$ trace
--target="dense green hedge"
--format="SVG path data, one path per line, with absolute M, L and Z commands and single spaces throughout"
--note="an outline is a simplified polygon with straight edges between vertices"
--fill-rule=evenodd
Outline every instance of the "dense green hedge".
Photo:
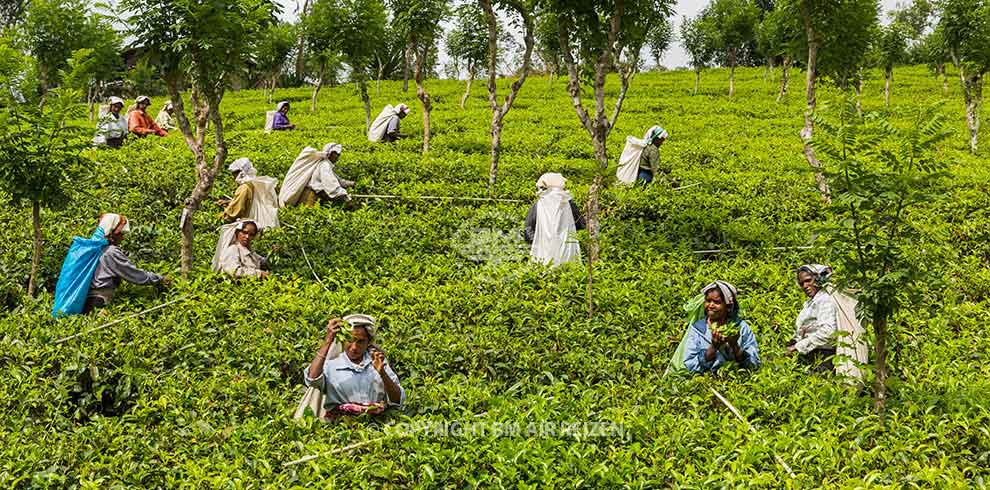
M 335 486 L 401 488 L 818 487 L 959 488 L 983 486 L 990 457 L 987 309 L 990 292 L 990 178 L 983 155 L 967 154 L 957 88 L 945 106 L 960 132 L 941 152 L 955 163 L 941 198 L 911 216 L 921 235 L 916 254 L 936 279 L 923 291 L 921 304 L 897 318 L 890 402 L 885 426 L 880 425 L 867 391 L 858 395 L 827 378 L 810 374 L 782 354 L 803 298 L 790 275 L 803 262 L 828 260 L 819 249 L 771 249 L 815 244 L 814 227 L 824 215 L 797 138 L 803 107 L 798 82 L 785 104 L 772 102 L 777 89 L 755 70 L 737 70 L 737 98 L 726 99 L 726 72 L 705 72 L 701 96 L 690 97 L 693 73 L 638 74 L 608 148 L 614 159 L 625 138 L 659 122 L 672 133 L 661 153 L 685 188 L 609 189 L 603 194 L 603 253 L 595 272 L 597 317 L 586 319 L 586 269 L 579 264 L 550 271 L 527 263 L 519 232 L 539 174 L 560 170 L 581 203 L 594 172 L 590 142 L 569 105 L 562 80 L 531 79 L 507 120 L 497 197 L 525 200 L 519 204 L 406 200 L 362 200 L 354 212 L 332 207 L 281 210 L 283 227 L 261 236 L 256 249 L 272 256 L 277 280 L 236 283 L 207 272 L 221 210 L 210 202 L 195 216 L 197 272 L 165 293 L 124 285 L 113 305 L 98 314 L 55 321 L 48 317 L 56 275 L 72 235 L 90 233 L 100 212 L 124 212 L 135 225 L 124 247 L 141 267 L 177 275 L 180 204 L 193 185 L 192 159 L 179 136 L 133 141 L 120 151 L 94 150 L 66 213 L 42 213 L 47 242 L 36 299 L 22 296 L 30 265 L 30 223 L 27 209 L 0 209 L 0 410 L 0 486 L 19 488 L 329 488 Z M 276 97 L 294 102 L 290 118 L 301 130 L 264 135 L 261 129 L 267 107 L 258 91 L 231 92 L 223 105 L 231 159 L 247 155 L 263 174 L 281 179 L 301 147 L 340 141 L 345 149 L 337 168 L 363 194 L 488 197 L 489 112 L 481 83 L 464 111 L 456 107 L 462 84 L 430 81 L 435 103 L 433 152 L 422 158 L 416 137 L 391 146 L 370 145 L 363 136 L 363 109 L 352 85 L 323 90 L 318 112 L 309 114 L 306 90 L 281 90 Z M 289 420 L 301 393 L 301 372 L 317 348 L 327 316 L 366 311 L 382 319 L 381 342 L 410 397 L 405 408 L 367 426 L 363 420 L 331 425 Z M 760 371 L 678 381 L 661 377 L 681 333 L 680 304 L 715 277 L 737 284 L 766 362 Z M 426 422 L 530 424 L 597 421 L 623 424 L 623 437 L 582 438 L 478 435 L 396 434 L 400 427 Z M 921 67 L 898 71 L 889 118 L 902 125 L 913 107 L 940 98 L 939 86 Z M 402 129 L 418 136 L 422 124 L 414 93 L 402 94 L 397 83 L 384 83 L 372 104 L 407 102 L 414 110 Z M 65 343 L 52 341 L 179 297 L 185 301 Z M 753 436 L 710 394 L 709 385 L 727 395 L 760 431 Z M 385 436 L 354 450 L 286 468 L 284 462 Z M 879 79 L 866 82 L 865 110 L 883 110 Z M 211 194 L 231 195 L 236 185 L 223 174 Z M 781 456 L 798 474 L 793 483 L 773 458 Z M 692 253 L 713 248 L 738 250 L 718 256 Z

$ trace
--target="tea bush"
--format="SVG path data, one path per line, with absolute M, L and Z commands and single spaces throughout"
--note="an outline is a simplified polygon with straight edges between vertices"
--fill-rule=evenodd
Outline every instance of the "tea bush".
M 884 426 L 872 410 L 868 391 L 860 394 L 803 368 L 783 354 L 804 295 L 794 286 L 792 272 L 800 263 L 825 261 L 813 231 L 824 215 L 797 137 L 803 106 L 797 92 L 775 105 L 776 84 L 762 81 L 759 69 L 739 69 L 735 99 L 724 97 L 726 71 L 705 72 L 700 95 L 691 97 L 692 72 L 637 74 L 608 150 L 615 159 L 625 138 L 659 122 L 672 133 L 660 154 L 684 187 L 610 188 L 602 195 L 602 258 L 595 270 L 596 318 L 586 319 L 586 267 L 572 264 L 552 271 L 527 263 L 520 231 L 540 173 L 561 171 L 581 204 L 594 171 L 590 142 L 572 111 L 562 80 L 527 83 L 506 123 L 499 184 L 487 188 L 489 112 L 483 85 L 477 83 L 467 110 L 456 107 L 463 85 L 452 81 L 430 82 L 434 100 L 432 153 L 420 156 L 418 103 L 394 81 L 371 93 L 375 108 L 404 101 L 414 109 L 402 128 L 415 136 L 391 146 L 366 142 L 361 102 L 353 85 L 323 89 L 317 114 L 307 113 L 308 90 L 278 90 L 279 98 L 296 102 L 289 118 L 301 129 L 264 135 L 264 99 L 259 91 L 235 91 L 223 100 L 230 158 L 249 157 L 261 173 L 281 179 L 302 147 L 342 142 L 339 174 L 357 181 L 354 193 L 400 195 L 405 199 L 361 199 L 353 212 L 332 206 L 281 210 L 282 227 L 262 235 L 255 248 L 271 257 L 277 280 L 235 282 L 208 272 L 221 210 L 209 201 L 195 219 L 197 272 L 165 292 L 124 285 L 111 306 L 96 314 L 53 321 L 49 316 L 56 274 L 73 235 L 89 235 L 100 212 L 124 212 L 134 223 L 124 247 L 141 267 L 177 275 L 180 205 L 194 183 L 191 156 L 178 135 L 129 141 L 121 151 L 88 150 L 96 165 L 82 170 L 68 211 L 42 214 L 46 243 L 36 299 L 22 296 L 30 266 L 31 225 L 22 210 L 0 209 L 0 409 L 0 486 L 16 488 L 444 488 L 983 487 L 990 470 L 990 414 L 987 322 L 990 292 L 990 176 L 983 155 L 968 155 L 957 94 L 945 106 L 960 134 L 939 151 L 954 164 L 938 198 L 910 216 L 920 235 L 916 257 L 938 280 L 925 286 L 922 303 L 896 318 L 890 398 Z M 362 311 L 381 318 L 380 342 L 409 395 L 407 406 L 372 422 L 363 419 L 328 425 L 290 419 L 301 393 L 302 368 L 314 357 L 327 317 Z M 736 284 L 765 362 L 761 370 L 682 380 L 662 376 L 682 332 L 680 305 L 715 277 Z M 936 82 L 920 67 L 899 70 L 892 107 L 884 110 L 878 73 L 865 84 L 864 109 L 883 111 L 895 125 L 906 124 L 914 107 L 942 98 Z M 541 426 L 562 423 L 621 423 L 622 433 L 601 437 L 540 433 Z M 174 299 L 174 305 L 61 344 L 53 341 Z M 710 386 L 725 394 L 758 430 L 751 434 L 713 397 Z M 520 428 L 520 433 L 495 434 L 463 431 L 476 421 Z M 524 203 L 422 200 L 415 196 L 487 197 L 492 195 Z M 224 174 L 212 192 L 215 198 L 233 194 L 235 184 Z M 430 422 L 449 424 L 452 435 L 414 429 Z M 324 456 L 292 467 L 283 464 L 313 453 Z M 794 468 L 794 480 L 774 461 L 775 454 Z M 367 443 L 348 452 L 328 453 L 359 441 Z

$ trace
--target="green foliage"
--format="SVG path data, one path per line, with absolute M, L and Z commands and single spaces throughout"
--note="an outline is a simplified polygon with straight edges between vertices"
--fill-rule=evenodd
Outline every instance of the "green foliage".
M 880 67 L 887 71 L 892 70 L 895 65 L 906 62 L 908 54 L 907 50 L 908 44 L 908 32 L 907 27 L 899 23 L 895 22 L 880 28 L 876 42 L 877 59 Z
M 35 64 L 33 60 L 17 49 L 9 39 L 0 37 L 0 106 L 6 106 L 14 104 L 26 103 L 35 101 L 37 92 L 37 80 L 35 76 Z
M 335 25 L 337 40 L 336 44 L 342 52 L 344 61 L 351 67 L 352 76 L 359 79 L 366 79 L 368 75 L 365 70 L 374 60 L 375 45 L 385 36 L 386 24 L 386 16 L 384 3 L 380 0 L 340 0 Z
M 68 186 L 86 159 L 80 154 L 82 149 L 88 146 L 87 130 L 68 123 L 79 114 L 74 99 L 79 97 L 79 93 L 69 90 L 58 90 L 50 93 L 40 107 L 29 104 L 12 105 L 0 114 L 0 187 L 9 205 L 18 206 L 37 203 L 51 209 L 63 209 L 69 202 Z
M 990 69 L 990 1 L 984 0 L 945 0 L 942 4 L 940 25 L 939 25 L 946 47 L 953 56 L 957 64 L 966 65 L 967 72 L 980 73 L 987 73 Z
M 714 39 L 715 27 L 705 15 L 700 14 L 693 19 L 683 18 L 681 25 L 681 44 L 690 56 L 690 64 L 697 72 L 709 66 L 715 56 L 716 48 Z
M 274 77 L 281 73 L 288 57 L 294 47 L 299 34 L 294 25 L 285 23 L 276 23 L 270 25 L 260 34 L 253 58 L 256 64 L 255 69 L 266 77 Z
M 755 41 L 755 31 L 760 13 L 755 3 L 748 0 L 713 0 L 701 15 L 709 19 L 713 28 L 710 32 L 712 47 L 721 55 L 726 65 L 735 66 L 738 62 L 740 56 L 744 54 L 749 45 Z
M 793 59 L 801 59 L 807 56 L 807 51 L 801 52 L 801 48 L 805 46 L 806 42 L 801 40 L 805 35 L 799 14 L 796 10 L 796 2 L 779 2 L 777 8 L 765 14 L 756 32 L 757 47 L 762 55 L 770 57 L 778 57 L 789 56 Z
M 56 321 L 50 318 L 51 294 L 25 299 L 30 234 L 21 209 L 0 205 L 0 307 L 0 353 L 0 487 L 29 488 L 501 488 L 969 488 L 990 477 L 988 337 L 983 324 L 990 295 L 990 168 L 960 145 L 940 144 L 936 158 L 954 162 L 934 199 L 909 213 L 922 263 L 943 281 L 921 284 L 921 303 L 899 310 L 886 426 L 882 428 L 866 397 L 850 392 L 831 377 L 812 374 L 783 354 L 805 296 L 793 284 L 793 270 L 804 262 L 832 262 L 826 248 L 772 250 L 820 244 L 814 231 L 827 218 L 794 134 L 805 108 L 799 97 L 776 105 L 759 69 L 737 69 L 737 99 L 720 96 L 728 70 L 714 69 L 697 97 L 689 97 L 694 75 L 688 71 L 637 74 L 607 151 L 618 155 L 628 134 L 639 136 L 661 116 L 672 137 L 662 148 L 663 161 L 689 189 L 609 187 L 602 192 L 602 255 L 594 270 L 599 319 L 585 320 L 583 266 L 549 270 L 512 257 L 537 178 L 545 171 L 561 171 L 581 207 L 594 174 L 586 135 L 571 116 L 568 94 L 539 78 L 528 81 L 506 127 L 499 184 L 488 189 L 490 108 L 480 104 L 457 110 L 462 82 L 430 81 L 435 101 L 433 150 L 422 158 L 415 138 L 384 146 L 366 141 L 362 107 L 351 84 L 328 88 L 318 96 L 328 111 L 291 113 L 298 130 L 263 134 L 265 105 L 258 90 L 230 92 L 221 106 L 231 158 L 247 156 L 263 174 L 282 179 L 301 147 L 342 142 L 339 175 L 357 181 L 353 193 L 512 198 L 520 203 L 355 198 L 358 208 L 348 212 L 333 206 L 280 209 L 282 227 L 262 234 L 254 248 L 272 259 L 275 280 L 234 282 L 207 271 L 221 212 L 207 201 L 195 216 L 197 270 L 166 292 L 124 284 L 104 312 Z M 130 139 L 121 150 L 85 149 L 92 161 L 69 188 L 72 206 L 45 215 L 47 247 L 38 281 L 50 292 L 72 236 L 91 234 L 99 212 L 124 212 L 134 227 L 122 246 L 139 268 L 173 273 L 180 249 L 178 223 L 184 198 L 196 182 L 183 138 L 171 133 L 167 138 Z M 377 339 L 410 396 L 405 407 L 378 418 L 327 424 L 289 420 L 303 391 L 300 378 L 324 336 L 327 318 L 357 312 L 375 315 L 381 323 Z M 765 364 L 760 370 L 672 382 L 661 375 L 685 329 L 681 305 L 716 277 L 737 285 Z M 941 98 L 923 67 L 905 67 L 896 80 L 902 97 L 886 115 L 896 128 L 913 126 L 913 111 Z M 588 438 L 529 435 L 529 424 L 584 422 L 622 423 L 622 435 Z M 397 433 L 423 422 L 517 424 L 518 435 Z M 753 436 L 711 395 L 710 386 L 724 394 L 759 431 Z M 874 79 L 868 79 L 862 105 L 868 111 L 884 107 Z M 382 100 L 409 101 L 399 82 L 383 82 Z M 218 178 L 212 197 L 231 195 L 238 185 L 226 174 Z M 61 345 L 52 341 L 116 320 L 122 322 Z M 187 295 L 188 299 L 137 318 L 123 317 Z M 308 88 L 283 89 L 287 100 L 307 100 Z M 312 462 L 283 468 L 283 463 L 311 454 L 324 455 Z M 775 454 L 795 468 L 794 482 L 774 461 Z M 402 126 L 414 136 L 422 129 L 412 116 Z M 833 99 L 839 91 L 823 86 L 821 100 Z M 717 248 L 736 252 L 694 255 L 693 251 Z M 359 441 L 368 443 L 354 450 L 328 454 Z M 483 246 L 504 247 L 503 253 L 481 254 Z M 613 75 L 605 88 L 612 94 L 620 87 Z M 851 274 L 836 263 L 836 279 Z
M 470 73 L 476 74 L 487 66 L 488 44 L 488 24 L 483 10 L 475 3 L 466 3 L 454 8 L 452 14 L 453 28 L 447 33 L 446 44 L 448 57 L 464 64 Z M 506 33 L 504 26 L 499 32 Z
M 442 32 L 441 22 L 449 15 L 449 6 L 447 0 L 390 0 L 389 5 L 393 14 L 393 25 L 396 29 L 405 34 L 406 38 L 417 51 L 428 51 L 434 47 Z
M 91 89 L 94 93 L 97 86 L 102 84 L 120 79 L 124 71 L 124 62 L 121 52 L 121 39 L 119 34 L 115 32 L 112 26 L 106 21 L 94 16 L 95 23 L 93 29 L 92 37 L 86 47 L 73 51 L 66 68 L 61 75 L 63 80 L 62 86 L 77 89 L 87 94 Z
M 62 82 L 61 74 L 77 49 L 90 48 L 102 53 L 106 44 L 115 35 L 99 16 L 90 15 L 87 3 L 81 0 L 38 0 L 31 2 L 24 28 L 25 43 L 33 57 L 38 61 L 38 72 L 43 86 L 49 89 L 58 85 Z
M 876 114 L 859 115 L 852 99 L 841 99 L 834 121 L 819 115 L 815 119 L 822 135 L 813 142 L 832 182 L 833 202 L 829 209 L 829 224 L 823 229 L 833 262 L 845 269 L 844 282 L 859 291 L 861 308 L 874 323 L 895 316 L 906 298 L 916 298 L 923 289 L 918 287 L 919 282 L 936 280 L 924 263 L 931 261 L 917 246 L 924 233 L 917 212 L 921 205 L 935 200 L 943 190 L 939 184 L 949 163 L 938 155 L 938 145 L 952 133 L 946 129 L 945 117 L 932 108 L 918 109 L 911 126 L 898 128 Z
M 670 46 L 674 39 L 673 22 L 668 18 L 661 18 L 656 21 L 655 25 L 648 30 L 647 37 L 647 45 L 650 53 L 656 66 L 661 66 L 661 59 L 664 53 Z

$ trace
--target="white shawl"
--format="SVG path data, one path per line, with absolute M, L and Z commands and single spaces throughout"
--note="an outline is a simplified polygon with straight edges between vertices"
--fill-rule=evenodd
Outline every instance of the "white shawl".
M 580 259 L 580 247 L 573 235 L 576 231 L 576 227 L 570 205 L 571 194 L 561 187 L 551 187 L 540 191 L 536 209 L 537 217 L 534 237 L 531 249 L 531 260 L 542 264 L 555 266 Z

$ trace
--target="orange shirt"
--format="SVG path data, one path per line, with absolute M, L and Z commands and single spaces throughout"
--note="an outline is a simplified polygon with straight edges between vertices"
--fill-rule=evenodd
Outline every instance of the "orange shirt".
M 141 137 L 154 133 L 160 136 L 167 136 L 167 132 L 159 127 L 154 121 L 146 112 L 139 110 L 135 110 L 130 112 L 128 121 L 129 131 Z

